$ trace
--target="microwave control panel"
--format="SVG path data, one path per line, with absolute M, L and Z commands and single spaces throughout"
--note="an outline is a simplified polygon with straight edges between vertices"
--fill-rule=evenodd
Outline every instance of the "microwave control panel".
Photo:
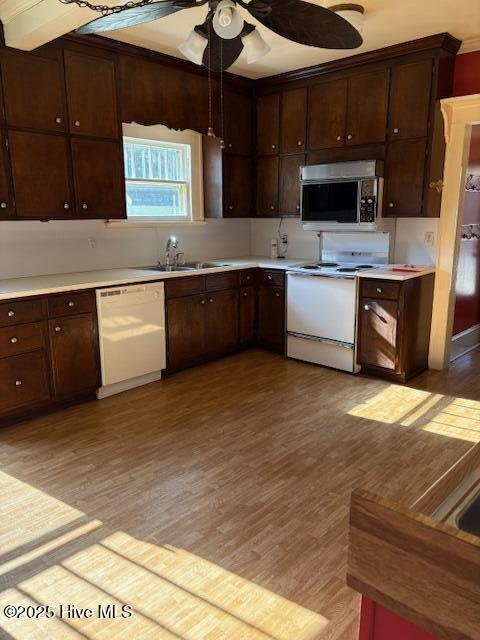
M 362 180 L 361 184 L 360 203 L 360 222 L 370 223 L 374 223 L 376 218 L 377 204 L 377 199 L 376 195 L 377 187 L 377 180 Z

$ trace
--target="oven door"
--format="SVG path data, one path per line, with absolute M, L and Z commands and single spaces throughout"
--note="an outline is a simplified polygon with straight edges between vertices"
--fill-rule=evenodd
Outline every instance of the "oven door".
M 303 224 L 314 223 L 324 223 L 355 224 L 359 223 L 360 193 L 360 182 L 356 180 L 337 180 L 333 181 L 302 182 L 301 197 L 301 208 L 302 220 Z

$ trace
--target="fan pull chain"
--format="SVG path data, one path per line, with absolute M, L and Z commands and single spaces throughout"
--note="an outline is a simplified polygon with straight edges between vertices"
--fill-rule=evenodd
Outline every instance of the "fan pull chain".
M 211 65 L 211 23 L 209 20 L 208 25 L 208 125 L 207 136 L 211 137 L 215 136 L 213 128 L 212 115 L 212 88 Z
M 224 131 L 224 96 L 223 73 L 223 41 L 224 40 L 220 39 L 220 113 L 221 129 L 221 133 L 220 148 L 225 150 Z

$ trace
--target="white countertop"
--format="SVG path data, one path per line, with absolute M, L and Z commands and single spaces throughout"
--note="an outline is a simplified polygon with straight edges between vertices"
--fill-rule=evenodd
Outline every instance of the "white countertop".
M 259 267 L 285 270 L 306 263 L 306 259 L 274 259 L 248 256 L 250 257 L 230 258 L 209 261 L 219 263 L 218 267 L 193 271 L 161 272 L 139 268 L 112 269 L 16 278 L 0 280 L 0 300 L 41 295 L 86 289 L 156 281 L 172 278 Z M 417 267 L 413 270 L 408 272 L 391 271 L 396 268 L 405 268 L 405 265 L 389 265 L 382 268 L 377 268 L 362 272 L 358 275 L 363 278 L 378 278 L 402 281 L 436 272 L 433 267 Z

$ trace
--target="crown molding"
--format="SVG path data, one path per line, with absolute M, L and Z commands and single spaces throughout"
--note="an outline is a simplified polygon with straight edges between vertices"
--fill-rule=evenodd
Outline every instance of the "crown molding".
M 7 23 L 19 15 L 26 11 L 27 11 L 37 4 L 41 3 L 41 0 L 0 0 L 0 18 L 3 23 Z
M 463 41 L 459 53 L 461 54 L 480 50 L 480 36 L 477 36 Z

